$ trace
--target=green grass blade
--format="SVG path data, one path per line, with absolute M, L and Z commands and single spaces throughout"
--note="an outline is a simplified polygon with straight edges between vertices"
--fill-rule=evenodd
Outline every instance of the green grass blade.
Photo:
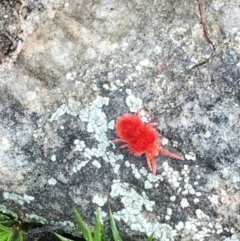
M 98 209 L 97 211 L 95 224 L 94 235 L 94 241 L 101 241 L 102 235 L 102 226 L 100 220 L 100 213 Z
M 83 221 L 80 215 L 77 210 L 73 207 L 74 212 L 78 223 L 79 228 L 81 231 L 84 237 L 87 241 L 93 241 L 93 237 L 92 236 L 91 231 L 86 225 Z
M 24 239 L 23 234 L 20 230 L 17 235 L 17 239 L 14 240 L 18 241 L 23 241 Z
M 10 228 L 8 227 L 6 227 L 0 224 L 0 232 L 3 231 L 10 232 Z
M 0 241 L 7 241 L 10 234 L 8 233 L 10 232 L 4 232 L 0 234 Z
M 146 241 L 152 241 L 154 237 L 154 231 L 147 239 Z
M 106 234 L 105 230 L 102 224 L 101 225 L 102 237 L 102 241 L 107 241 L 108 240 Z M 110 239 L 109 238 L 109 240 L 110 240 Z
M 11 219 L 7 216 L 3 214 L 0 214 L 0 221 L 4 221 L 9 220 Z
M 113 216 L 111 210 L 109 210 L 110 220 L 111 228 L 113 236 L 114 241 L 122 241 L 122 240 L 117 229 Z
M 3 214 L 0 214 L 0 224 L 1 224 L 5 226 L 14 226 L 12 225 L 18 222 L 15 220 L 10 219 L 9 217 Z
M 73 240 L 66 238 L 56 233 L 53 233 L 62 241 L 73 241 Z
M 25 233 L 21 230 L 16 230 L 16 235 L 15 236 L 17 237 L 13 237 L 15 238 L 11 240 L 13 241 L 24 241 L 24 239 Z
M 7 241 L 13 241 L 14 240 L 15 241 L 14 236 L 15 236 L 14 233 L 15 235 L 15 230 L 13 229 L 11 229 L 11 232 L 10 230 L 9 235 Z M 17 239 L 17 241 L 18 241 L 18 240 Z
M 0 221 L 0 224 L 7 227 L 10 227 L 17 223 L 17 221 L 12 221 L 14 220 L 10 221 L 12 220 L 6 221 L 8 220 L 4 221 Z

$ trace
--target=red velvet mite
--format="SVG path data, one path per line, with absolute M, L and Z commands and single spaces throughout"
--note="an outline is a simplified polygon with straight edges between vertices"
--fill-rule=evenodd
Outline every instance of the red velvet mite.
M 157 170 L 156 159 L 155 157 L 159 155 L 159 154 L 163 154 L 179 160 L 184 160 L 184 157 L 171 152 L 161 147 L 163 140 L 159 139 L 158 133 L 154 127 L 158 123 L 151 123 L 145 124 L 142 120 L 139 114 L 137 115 L 129 114 L 125 114 L 125 115 L 118 117 L 116 123 L 115 127 L 118 138 L 113 141 L 118 142 L 122 142 L 126 143 L 120 147 L 127 147 L 133 155 L 138 156 L 145 154 L 146 156 L 148 167 L 155 175 Z

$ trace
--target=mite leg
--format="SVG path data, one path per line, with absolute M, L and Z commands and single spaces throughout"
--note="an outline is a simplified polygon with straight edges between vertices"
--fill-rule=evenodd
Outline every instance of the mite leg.
M 128 144 L 123 144 L 125 145 L 120 146 L 120 148 L 127 148 L 128 146 Z
M 151 122 L 153 123 L 149 123 L 146 125 L 153 127 L 158 125 L 158 123 L 156 122 Z
M 176 159 L 180 160 L 184 160 L 184 157 L 177 154 L 171 152 L 167 150 L 160 147 L 159 148 L 159 153 L 160 153 L 173 158 Z
M 152 171 L 155 176 L 157 171 L 157 166 L 155 157 L 153 155 L 151 160 L 152 164 Z
M 119 138 L 116 138 L 111 141 L 113 142 L 125 142 L 123 140 Z
M 151 161 L 151 156 L 147 153 L 146 152 L 146 157 L 148 166 L 151 172 L 152 170 L 153 172 Z
M 150 170 L 151 171 L 152 171 L 155 176 L 157 171 L 157 166 L 155 157 L 150 154 L 146 154 L 147 162 L 148 166 Z

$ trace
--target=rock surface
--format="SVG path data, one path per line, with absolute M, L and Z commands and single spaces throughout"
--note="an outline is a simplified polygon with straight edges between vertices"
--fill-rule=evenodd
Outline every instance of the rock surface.
M 214 45 L 209 45 L 204 38 L 196 1 L 184 0 L 179 1 L 109 0 L 96 1 L 58 0 L 24 0 L 1 3 L 0 50 L 1 65 L 0 80 L 0 194 L 1 211 L 14 213 L 23 219 L 45 223 L 72 230 L 74 219 L 71 208 L 74 203 L 88 224 L 93 224 L 94 214 L 97 207 L 101 207 L 103 220 L 107 220 L 108 202 L 110 203 L 120 231 L 122 235 L 141 240 L 155 231 L 156 241 L 185 240 L 240 241 L 240 153 L 239 149 L 240 129 L 240 61 L 240 15 L 239 0 L 224 1 L 220 0 L 204 1 L 210 37 Z M 158 168 L 156 176 L 149 172 L 144 156 L 136 157 L 111 142 L 115 138 L 114 123 L 117 117 L 127 112 L 135 112 L 140 109 L 144 120 L 158 123 L 158 131 L 169 140 L 166 148 L 185 155 L 186 161 L 180 162 L 161 155 L 157 158 Z

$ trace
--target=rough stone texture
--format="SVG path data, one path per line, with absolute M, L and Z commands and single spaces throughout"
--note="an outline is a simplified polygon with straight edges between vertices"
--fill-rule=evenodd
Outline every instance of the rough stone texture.
M 16 50 L 20 36 L 20 27 L 18 14 L 20 7 L 20 2 L 19 2 L 15 0 L 9 1 L 4 0 L 0 2 L 0 55 L 0 63 L 1 63 L 6 60 L 6 56 L 11 55 Z
M 71 208 L 72 203 L 76 206 L 88 224 L 93 224 L 94 214 L 97 207 L 101 207 L 103 220 L 107 220 L 108 201 L 110 203 L 122 236 L 142 240 L 154 230 L 157 241 L 181 240 L 240 241 L 240 153 L 239 149 L 240 129 L 239 119 L 240 113 L 240 15 L 239 0 L 218 0 L 204 1 L 210 37 L 215 46 L 209 45 L 204 38 L 196 1 L 186 0 L 175 1 L 171 0 L 152 1 L 140 0 L 131 1 L 119 0 L 87 1 L 37 0 L 3 1 L 0 12 L 2 20 L 8 14 L 6 25 L 1 23 L 0 52 L 2 62 L 0 76 L 0 164 L 1 210 L 14 213 L 24 219 L 72 229 L 74 219 Z M 120 149 L 111 142 L 114 137 L 114 122 L 118 116 L 130 111 L 135 112 L 141 108 L 144 120 L 158 122 L 158 131 L 170 140 L 166 148 L 185 155 L 186 160 L 181 162 L 162 156 L 157 157 L 158 171 L 156 177 L 149 172 L 144 156 L 134 157 L 125 149 Z M 18 26 L 10 40 L 3 31 L 14 25 Z

